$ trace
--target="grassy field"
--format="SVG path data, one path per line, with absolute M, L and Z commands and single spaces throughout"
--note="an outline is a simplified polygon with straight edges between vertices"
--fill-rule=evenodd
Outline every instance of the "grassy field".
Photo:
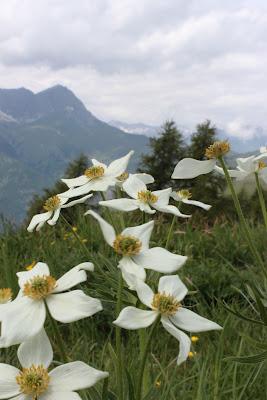
M 185 303 L 202 315 L 224 326 L 223 332 L 211 332 L 199 334 L 199 340 L 193 344 L 193 356 L 180 367 L 176 367 L 176 359 L 179 347 L 178 342 L 161 328 L 156 331 L 149 356 L 150 367 L 147 373 L 153 389 L 147 393 L 145 400 L 172 400 L 176 399 L 191 400 L 227 399 L 238 400 L 244 399 L 267 400 L 266 364 L 249 365 L 239 364 L 225 360 L 230 356 L 255 354 L 259 351 L 245 339 L 244 334 L 259 339 L 266 338 L 266 328 L 248 323 L 240 320 L 225 309 L 224 303 L 240 311 L 248 317 L 257 318 L 252 307 L 248 307 L 244 294 L 246 280 L 260 279 L 259 272 L 253 265 L 253 260 L 239 232 L 238 226 L 227 221 L 221 221 L 211 226 L 195 223 L 193 218 L 190 222 L 184 223 L 177 221 L 169 250 L 189 256 L 187 264 L 178 273 L 191 291 Z M 105 309 L 91 318 L 59 327 L 68 347 L 68 357 L 74 360 L 83 360 L 96 367 L 110 372 L 109 382 L 99 384 L 94 388 L 81 394 L 85 400 L 115 399 L 116 383 L 113 374 L 114 368 L 114 331 L 111 321 L 115 319 L 114 306 L 118 278 L 117 259 L 104 241 L 97 223 L 90 217 L 81 216 L 74 222 L 83 245 L 79 244 L 74 235 L 62 219 L 54 228 L 45 226 L 40 233 L 29 234 L 24 229 L 14 232 L 9 229 L 1 236 L 0 260 L 1 266 L 0 287 L 10 287 L 17 294 L 17 282 L 15 273 L 35 261 L 43 261 L 49 265 L 52 275 L 59 277 L 73 266 L 84 261 L 93 261 L 96 267 L 94 273 L 89 273 L 87 283 L 83 285 L 85 292 L 102 300 Z M 125 387 L 131 392 L 131 387 L 136 381 L 139 366 L 138 333 L 123 330 L 124 357 L 127 361 L 128 368 L 124 370 Z M 170 223 L 169 219 L 158 219 L 153 233 L 151 245 L 164 245 Z M 262 225 L 253 228 L 253 237 L 261 253 L 267 255 L 265 240 L 266 233 Z M 1 362 L 17 364 L 15 348 L 1 350 Z M 124 306 L 137 302 L 134 294 L 125 287 L 123 294 Z M 148 275 L 148 283 L 155 287 L 160 274 L 152 272 Z M 52 331 L 48 325 L 48 332 L 52 339 L 55 352 L 54 360 L 59 360 L 59 355 Z M 112 214 L 118 228 L 123 222 L 119 214 Z M 134 214 L 126 225 L 136 225 L 140 222 Z M 125 400 L 131 399 L 125 392 Z

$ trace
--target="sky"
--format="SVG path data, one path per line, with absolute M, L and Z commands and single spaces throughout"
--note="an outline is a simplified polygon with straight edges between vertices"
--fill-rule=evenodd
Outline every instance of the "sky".
M 128 122 L 142 122 L 160 126 L 164 120 L 173 118 L 178 124 L 190 127 L 208 118 L 220 127 L 225 127 L 233 135 L 251 137 L 254 133 L 254 126 L 266 127 L 267 97 L 267 4 L 266 0 L 105 0 L 0 0 L 0 88 L 25 87 L 37 92 L 56 84 L 62 84 L 70 88 L 98 118 L 108 121 L 113 119 Z

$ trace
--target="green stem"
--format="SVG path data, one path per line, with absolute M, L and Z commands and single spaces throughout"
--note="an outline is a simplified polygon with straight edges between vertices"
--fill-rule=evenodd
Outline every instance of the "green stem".
M 142 355 L 140 367 L 139 371 L 139 375 L 137 383 L 136 400 L 142 400 L 143 382 L 144 372 L 146 364 L 148 354 L 151 343 L 152 338 L 154 334 L 156 328 L 160 320 L 161 316 L 159 315 L 153 325 L 150 331 L 144 350 Z
M 123 400 L 123 384 L 122 363 L 122 355 L 121 334 L 121 328 L 117 326 L 116 325 L 115 331 L 116 329 L 116 344 L 117 366 L 117 378 L 118 394 L 118 398 L 119 400 Z M 120 273 L 118 286 L 117 293 L 116 314 L 116 318 L 119 315 L 122 307 L 122 299 L 123 279 L 121 271 Z
M 261 257 L 256 248 L 253 242 L 252 236 L 247 223 L 244 216 L 239 200 L 235 191 L 233 183 L 228 171 L 224 160 L 223 157 L 219 157 L 219 160 L 223 169 L 227 183 L 231 192 L 231 193 L 234 203 L 240 222 L 244 235 L 249 247 L 252 254 L 255 258 L 257 262 L 262 269 L 265 276 L 267 276 L 267 272 L 265 269 L 265 267 Z
M 61 355 L 62 359 L 64 363 L 68 363 L 69 361 L 66 350 L 65 349 L 64 343 L 59 330 L 57 323 L 53 318 L 51 314 L 47 305 L 46 301 L 45 300 L 45 305 L 47 314 L 52 326 L 57 342 Z
M 105 209 L 109 217 L 110 222 L 114 228 L 115 229 L 116 229 L 116 225 L 113 219 L 112 213 L 111 212 L 109 208 L 110 207 L 105 207 Z M 105 194 L 103 192 L 99 192 L 103 201 L 106 201 L 107 200 Z
M 169 230 L 167 237 L 166 244 L 165 243 L 165 248 L 168 249 L 169 243 L 170 242 L 173 231 L 175 224 L 176 220 L 176 216 L 174 215 L 172 219 L 172 222 L 170 227 Z
M 143 210 L 142 215 L 142 224 L 145 224 L 146 222 L 146 214 Z
M 267 215 L 266 206 L 265 202 L 261 185 L 259 180 L 259 176 L 258 172 L 255 172 L 255 177 L 258 194 L 261 208 L 263 216 L 266 229 L 267 231 Z
M 61 216 L 63 220 L 68 227 L 71 231 L 74 236 L 81 246 L 85 251 L 90 258 L 92 257 L 92 255 L 89 250 L 85 245 L 77 233 L 74 231 L 72 226 L 71 225 L 63 215 L 61 213 Z

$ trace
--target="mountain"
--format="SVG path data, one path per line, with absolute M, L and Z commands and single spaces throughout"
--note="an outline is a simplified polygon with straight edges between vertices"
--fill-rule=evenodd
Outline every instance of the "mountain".
M 143 135 L 150 137 L 152 137 L 157 136 L 160 130 L 160 127 L 156 126 L 154 126 L 142 123 L 132 123 L 132 124 L 115 120 L 113 120 L 108 122 L 109 124 L 110 125 L 115 127 L 125 132 L 125 133 Z
M 27 206 L 34 193 L 39 193 L 43 188 L 51 185 L 56 180 L 63 176 L 64 171 L 69 162 L 74 159 L 82 153 L 86 154 L 90 158 L 95 157 L 103 161 L 108 162 L 125 154 L 132 148 L 136 152 L 130 168 L 136 167 L 140 153 L 143 152 L 148 143 L 148 137 L 141 135 L 127 135 L 119 129 L 97 119 L 68 88 L 59 85 L 35 94 L 26 88 L 14 89 L 0 89 L 0 213 L 15 221 L 21 221 L 24 217 Z

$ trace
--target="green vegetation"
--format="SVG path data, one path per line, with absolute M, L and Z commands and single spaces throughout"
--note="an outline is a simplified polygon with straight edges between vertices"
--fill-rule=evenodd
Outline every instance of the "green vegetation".
M 153 389 L 146 395 L 145 400 L 173 400 L 179 398 L 186 400 L 222 400 L 226 399 L 239 400 L 252 399 L 263 400 L 267 399 L 266 363 L 252 364 L 240 364 L 225 360 L 229 356 L 258 354 L 260 352 L 254 345 L 247 341 L 246 336 L 266 341 L 266 328 L 240 320 L 225 309 L 224 304 L 240 312 L 248 318 L 256 319 L 253 307 L 249 307 L 244 295 L 246 281 L 253 282 L 258 275 L 258 271 L 253 266 L 253 260 L 236 224 L 224 219 L 213 225 L 206 225 L 204 220 L 200 222 L 198 217 L 186 222 L 177 221 L 170 245 L 170 251 L 190 256 L 187 263 L 178 273 L 193 294 L 187 298 L 187 305 L 200 314 L 224 326 L 224 331 L 198 334 L 199 339 L 194 345 L 192 356 L 186 363 L 176 368 L 176 360 L 179 343 L 160 327 L 155 333 L 149 353 L 149 376 Z M 115 331 L 112 327 L 115 309 L 114 301 L 117 288 L 117 260 L 112 251 L 105 243 L 97 223 L 91 217 L 84 217 L 81 211 L 73 221 L 69 218 L 69 223 L 78 227 L 76 232 L 81 240 L 82 244 L 77 241 L 74 234 L 61 218 L 55 229 L 46 225 L 39 233 L 30 234 L 24 229 L 15 232 L 9 226 L 1 237 L 0 258 L 1 268 L 0 287 L 10 287 L 17 293 L 17 281 L 15 273 L 23 269 L 34 261 L 43 261 L 47 263 L 55 277 L 59 277 L 73 266 L 88 260 L 95 262 L 95 273 L 89 273 L 87 283 L 82 286 L 87 293 L 102 300 L 105 309 L 93 317 L 68 325 L 60 325 L 60 331 L 69 344 L 68 351 L 69 358 L 75 360 L 83 360 L 98 368 L 111 371 L 108 393 L 103 382 L 81 394 L 86 400 L 115 399 L 115 380 L 112 372 L 115 368 L 115 357 L 113 348 L 115 341 Z M 131 394 L 131 384 L 136 381 L 139 367 L 138 350 L 138 332 L 122 330 L 123 351 L 129 370 L 124 369 L 124 380 Z M 164 245 L 171 220 L 165 216 L 160 216 L 156 221 L 151 245 Z M 266 257 L 266 233 L 262 225 L 255 225 L 252 231 L 253 239 L 259 251 Z M 17 361 L 14 347 L 1 350 L 1 361 L 16 365 Z M 124 223 L 129 226 L 141 223 L 141 216 L 137 213 L 130 213 Z M 137 300 L 130 291 L 124 286 L 123 295 L 124 304 L 132 304 Z M 148 277 L 148 284 L 156 287 L 159 275 L 152 271 Z M 122 223 L 121 215 L 113 212 L 113 217 L 119 230 Z M 60 359 L 58 345 L 54 337 L 55 361 Z M 48 329 L 49 336 L 53 339 L 53 331 Z M 80 206 L 80 211 L 86 210 L 86 206 Z

